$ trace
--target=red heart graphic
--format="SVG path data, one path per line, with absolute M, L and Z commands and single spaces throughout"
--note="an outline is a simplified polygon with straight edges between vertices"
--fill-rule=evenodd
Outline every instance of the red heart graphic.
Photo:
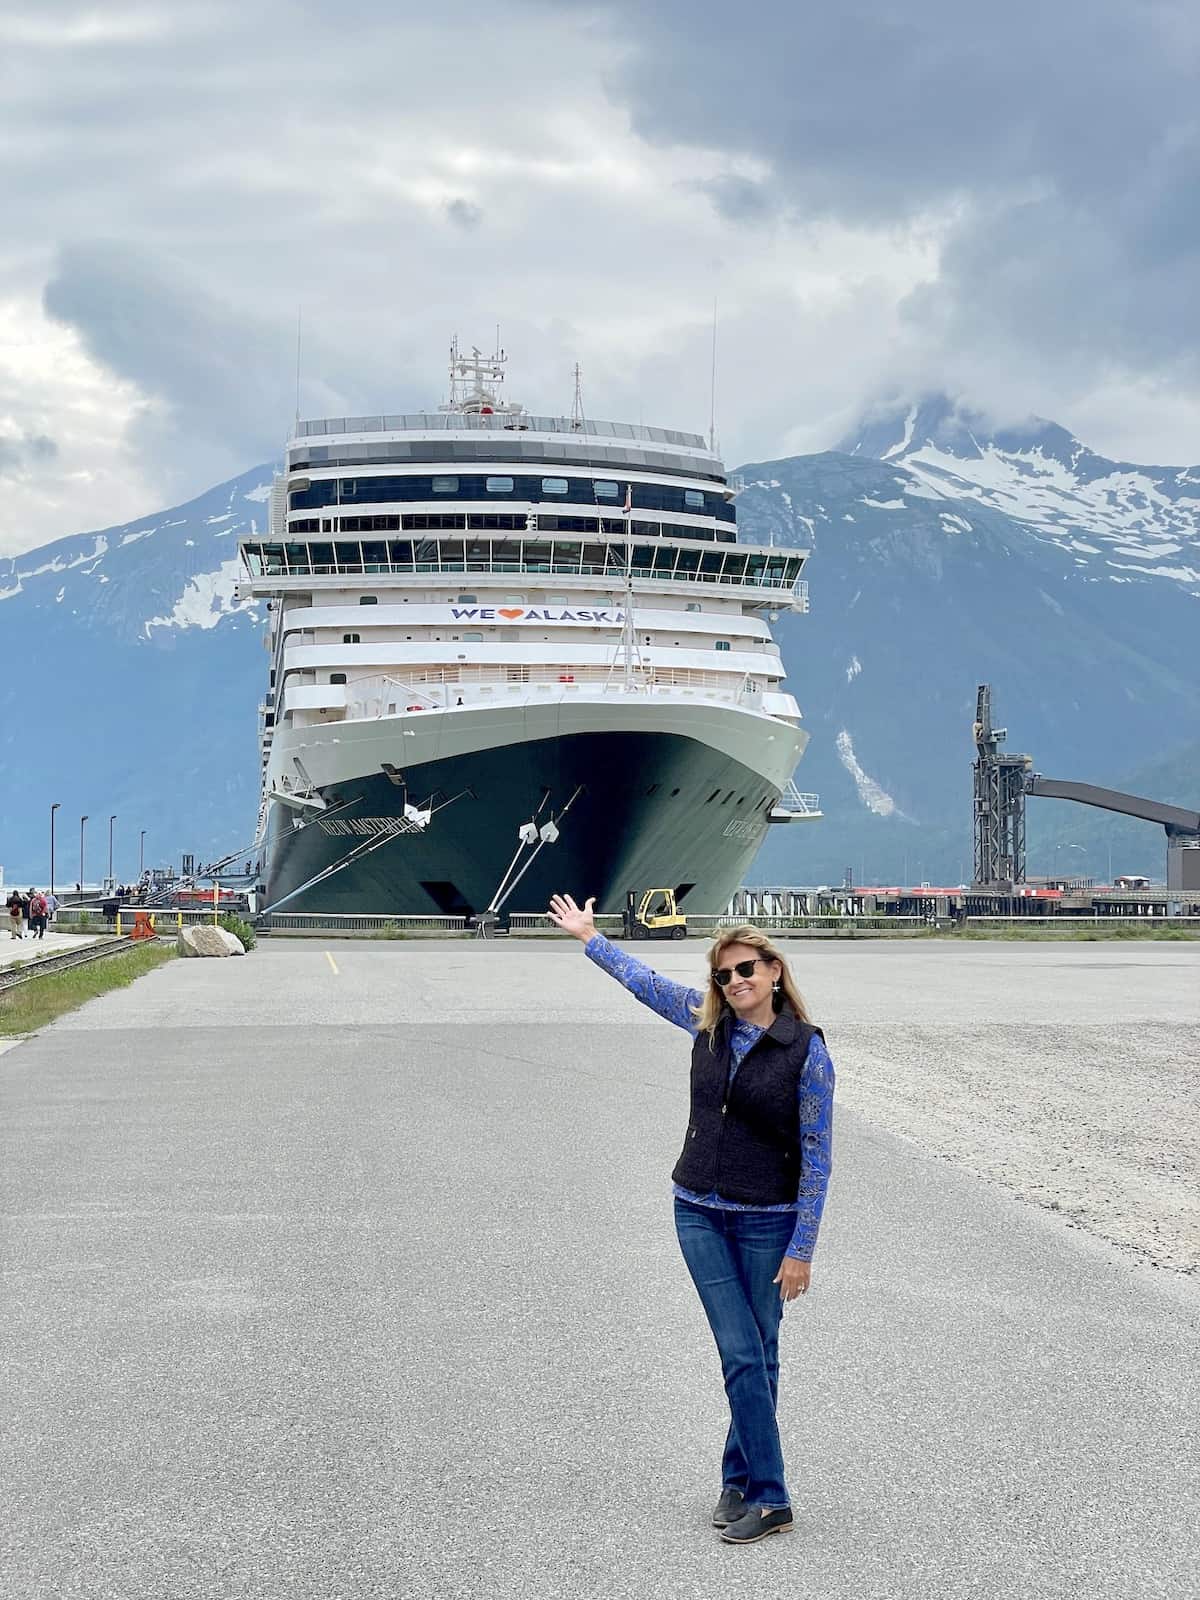
M 502 617 L 510 619 L 517 618 L 523 616 L 523 608 L 517 609 L 510 609 L 500 608 L 498 614 Z

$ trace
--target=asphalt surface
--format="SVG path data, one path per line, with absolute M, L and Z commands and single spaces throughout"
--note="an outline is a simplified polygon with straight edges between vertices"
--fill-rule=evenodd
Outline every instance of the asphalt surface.
M 24 1600 L 407 1596 L 535 1600 L 763 1596 L 1179 1599 L 1197 1592 L 1200 1279 L 1165 1269 L 972 1171 L 861 1110 L 900 1102 L 855 1090 L 916 1029 L 929 1067 L 1013 1016 L 1097 1025 L 1116 1053 L 1150 1014 L 1184 1071 L 1196 1032 L 1200 951 L 1181 945 L 796 946 L 795 963 L 839 1069 L 834 1171 L 809 1294 L 786 1311 L 779 1414 L 797 1527 L 751 1548 L 725 1547 L 709 1525 L 727 1419 L 717 1354 L 674 1239 L 668 1179 L 687 1120 L 687 1039 L 634 1003 L 567 941 L 552 944 L 268 943 L 246 959 L 177 962 L 86 1007 L 0 1057 L 4 1231 L 1 1589 Z M 673 976 L 695 976 L 703 950 L 690 944 L 640 950 Z

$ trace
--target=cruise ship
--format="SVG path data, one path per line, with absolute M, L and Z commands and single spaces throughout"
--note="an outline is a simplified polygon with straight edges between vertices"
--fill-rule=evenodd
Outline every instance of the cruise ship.
M 503 397 L 507 354 L 463 353 L 451 346 L 449 400 L 431 413 L 298 421 L 272 492 L 267 534 L 242 538 L 243 596 L 267 600 L 270 687 L 261 709 L 263 910 L 297 912 L 463 916 L 480 922 L 544 908 L 552 891 L 596 898 L 598 911 L 620 912 L 629 893 L 669 886 L 685 911 L 716 913 L 726 908 L 771 825 L 820 814 L 792 777 L 808 738 L 768 625 L 784 610 L 807 611 L 806 552 L 739 543 L 733 493 L 710 437 L 585 417 L 577 378 L 572 416 L 537 416 Z

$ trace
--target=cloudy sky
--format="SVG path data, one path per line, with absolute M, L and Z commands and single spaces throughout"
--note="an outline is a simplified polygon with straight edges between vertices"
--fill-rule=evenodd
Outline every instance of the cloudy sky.
M 102 0 L 0 1 L 0 554 L 158 509 L 277 453 L 295 406 L 296 319 L 304 317 L 301 411 L 313 415 L 425 406 L 442 399 L 450 335 L 487 347 L 498 322 L 511 356 L 511 394 L 537 410 L 568 409 L 578 359 L 590 415 L 707 429 L 713 299 L 719 306 L 717 433 L 729 463 L 826 447 L 872 402 L 940 387 L 1007 422 L 1035 411 L 1063 422 L 1100 451 L 1136 460 L 1184 464 L 1200 458 L 1200 7 L 1188 0 L 1012 0 L 1003 8 L 943 0 L 758 1 L 512 0 L 463 8 L 385 0 Z

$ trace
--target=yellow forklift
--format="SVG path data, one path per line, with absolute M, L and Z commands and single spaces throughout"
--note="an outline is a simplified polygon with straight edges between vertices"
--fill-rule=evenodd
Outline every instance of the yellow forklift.
M 687 936 L 686 916 L 678 910 L 674 891 L 669 888 L 653 888 L 644 892 L 639 902 L 634 891 L 628 891 L 623 917 L 623 934 L 625 938 L 658 938 L 681 939 Z

